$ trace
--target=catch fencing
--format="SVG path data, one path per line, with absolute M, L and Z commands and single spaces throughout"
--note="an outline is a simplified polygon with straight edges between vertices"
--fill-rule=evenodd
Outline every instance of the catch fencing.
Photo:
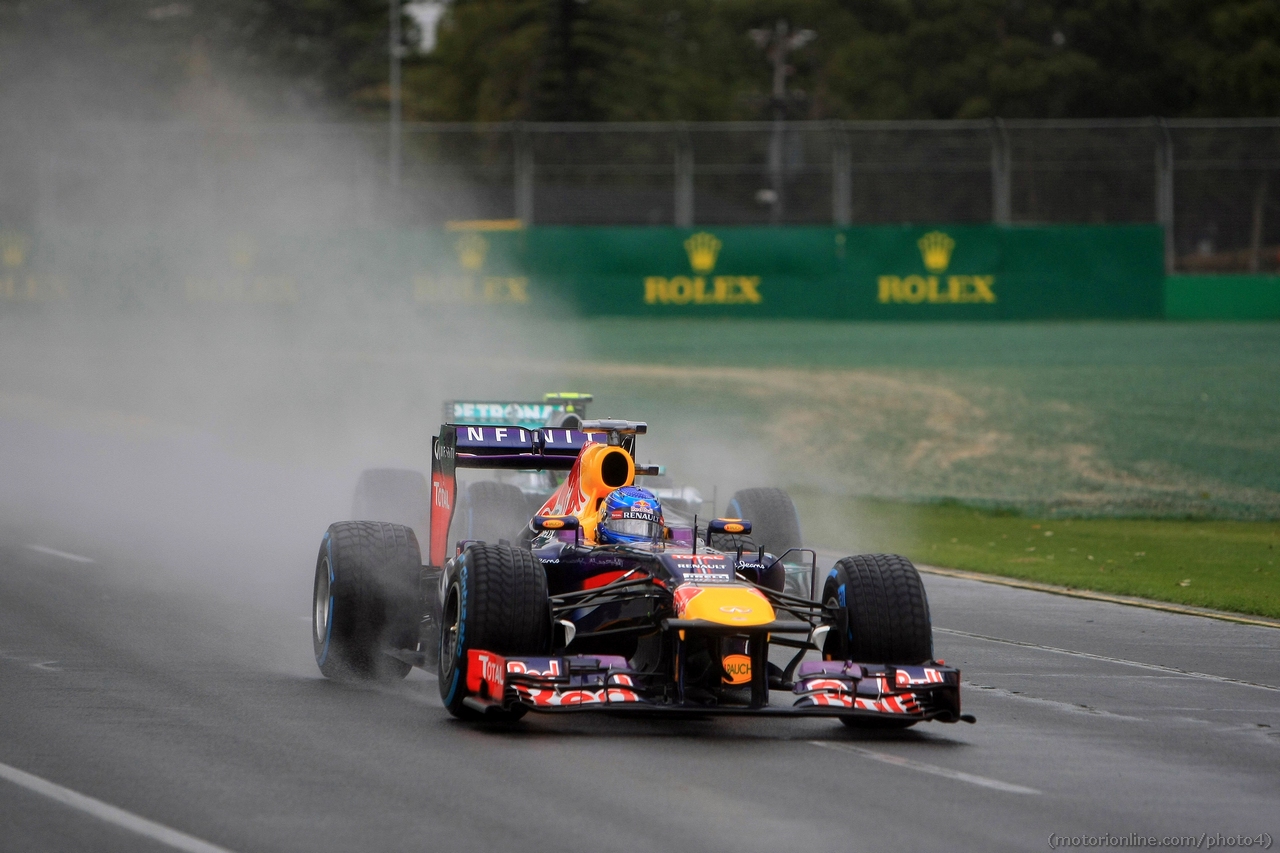
M 26 158 L 0 190 L 0 230 L 45 231 L 103 223 L 140 229 L 270 228 L 286 232 L 383 227 L 434 227 L 451 220 L 519 220 L 526 225 L 721 227 L 734 225 L 1159 224 L 1165 230 L 1165 269 L 1183 272 L 1268 272 L 1280 266 L 1280 119 L 1054 121 L 997 119 L 988 121 L 852 121 L 848 122 L 404 124 L 394 147 L 383 124 L 271 125 L 97 124 L 54 134 L 29 129 L 14 140 Z

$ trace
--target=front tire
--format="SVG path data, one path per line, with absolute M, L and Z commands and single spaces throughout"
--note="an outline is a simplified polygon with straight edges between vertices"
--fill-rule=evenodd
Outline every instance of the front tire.
M 440 633 L 438 681 L 442 702 L 453 716 L 463 719 L 479 719 L 482 715 L 463 704 L 468 652 L 473 649 L 490 651 L 500 655 L 542 656 L 550 654 L 551 628 L 546 575 L 540 563 L 529 550 L 489 544 L 477 544 L 468 548 L 448 570 Z M 523 705 L 517 705 L 506 711 L 488 713 L 482 718 L 494 721 L 518 720 L 527 710 Z
M 313 648 L 319 669 L 329 679 L 350 681 L 396 680 L 406 677 L 412 666 L 385 654 L 389 650 L 414 648 L 420 611 L 417 587 L 422 560 L 414 530 L 402 525 L 376 522 L 350 521 L 331 524 L 325 535 L 318 555 L 313 595 Z
M 930 661 L 933 654 L 931 620 L 927 598 L 917 570 L 909 560 L 897 555 L 872 554 L 847 557 L 838 562 L 824 585 L 822 601 L 842 608 L 847 629 L 842 637 L 837 630 L 830 631 L 823 651 L 826 658 L 870 663 L 918 665 Z M 914 725 L 917 720 L 847 716 L 840 719 L 849 728 L 880 731 L 905 729 Z
M 847 626 L 843 637 L 836 629 L 828 633 L 823 653 L 827 658 L 879 664 L 918 665 L 932 660 L 932 634 L 930 612 L 924 588 L 917 570 L 909 560 L 897 555 L 872 554 L 847 557 L 838 562 L 824 585 L 822 602 L 841 608 Z

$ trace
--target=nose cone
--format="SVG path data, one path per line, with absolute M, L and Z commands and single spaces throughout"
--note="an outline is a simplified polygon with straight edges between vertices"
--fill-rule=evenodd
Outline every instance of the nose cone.
M 775 613 L 770 603 L 761 593 L 750 587 L 731 585 L 715 585 L 699 586 L 692 584 L 684 584 L 676 589 L 674 596 L 678 619 L 695 619 L 720 624 L 746 627 L 764 624 L 774 621 Z

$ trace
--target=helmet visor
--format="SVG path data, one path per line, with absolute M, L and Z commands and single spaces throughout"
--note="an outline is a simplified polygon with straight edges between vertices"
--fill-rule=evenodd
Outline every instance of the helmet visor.
M 662 526 L 659 522 L 639 519 L 608 519 L 603 526 L 610 532 L 628 539 L 641 540 L 659 540 L 662 535 Z

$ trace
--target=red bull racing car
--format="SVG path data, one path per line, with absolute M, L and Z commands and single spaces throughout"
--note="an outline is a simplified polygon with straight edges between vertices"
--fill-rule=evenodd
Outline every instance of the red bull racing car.
M 853 726 L 906 727 L 925 720 L 974 722 L 960 710 L 960 671 L 933 658 L 929 608 L 919 576 L 909 560 L 893 555 L 851 555 L 820 576 L 814 551 L 797 547 L 776 555 L 751 542 L 751 519 L 680 520 L 664 516 L 659 498 L 636 485 L 635 442 L 645 423 L 584 420 L 575 428 L 445 424 L 433 442 L 428 554 L 424 565 L 413 529 L 381 521 L 348 521 L 331 524 L 320 547 L 314 587 L 313 638 L 318 668 L 331 679 L 403 678 L 415 664 L 437 673 L 442 703 L 456 717 L 485 721 L 516 720 L 527 712 L 831 716 Z M 450 540 L 459 468 L 566 471 L 568 475 L 512 541 Z M 795 566 L 807 566 L 808 589 L 797 595 Z

